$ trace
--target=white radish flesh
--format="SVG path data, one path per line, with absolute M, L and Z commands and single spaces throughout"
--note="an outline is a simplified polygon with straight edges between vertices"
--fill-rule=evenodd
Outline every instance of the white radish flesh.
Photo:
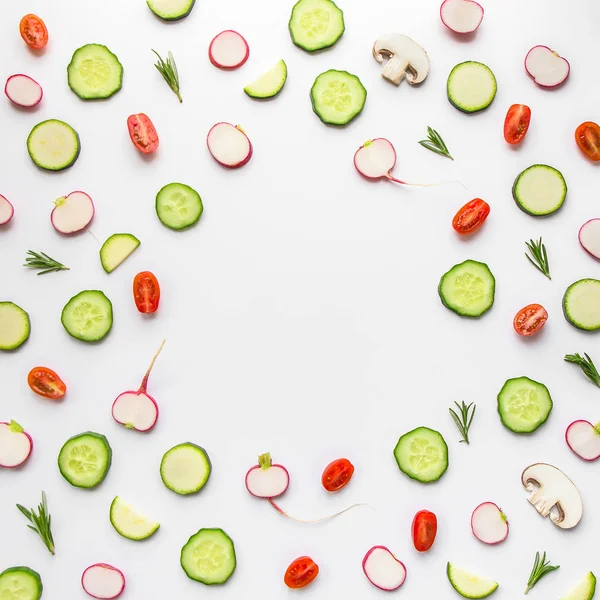
M 213 126 L 209 132 L 207 138 L 207 142 L 208 148 L 213 158 L 222 165 L 229 168 L 237 168 L 242 166 L 250 160 L 253 152 L 252 144 L 246 135 L 241 129 L 230 124 L 222 122 Z
M 357 170 L 366 177 L 372 179 L 387 178 L 391 177 L 390 172 L 396 164 L 396 154 L 393 145 L 387 140 L 383 138 L 379 138 L 366 142 L 356 153 L 354 159 L 354 163 Z
M 13 103 L 21 107 L 30 108 L 35 106 L 41 102 L 43 95 L 43 90 L 39 83 L 27 75 L 21 74 L 16 74 L 8 78 L 5 85 L 5 94 Z
M 79 232 L 86 228 L 94 217 L 95 211 L 93 201 L 89 195 L 81 191 L 77 191 L 69 194 L 68 196 L 59 198 L 55 202 L 55 207 L 52 211 L 50 216 L 52 225 L 59 233 L 66 234 L 71 234 Z
M 10 202 L 4 196 L 0 195 L 0 226 L 8 223 L 12 218 L 14 214 L 14 208 Z
M 388 548 L 381 546 L 375 546 L 368 551 L 363 560 L 362 564 L 364 573 L 371 583 L 378 588 L 385 591 L 392 591 L 398 589 L 405 581 L 407 572 L 404 564 L 395 557 Z
M 582 247 L 593 257 L 600 260 L 600 218 L 596 218 L 588 221 L 580 228 L 579 235 L 579 241 Z
M 532 48 L 525 57 L 525 68 L 527 72 L 535 81 L 539 85 L 543 87 L 556 87 L 565 81 L 569 75 L 570 71 L 570 66 L 568 61 L 560 56 L 558 53 L 545 46 L 538 45 Z
M 480 505 L 474 510 L 471 520 L 471 525 L 472 531 L 476 538 L 484 543 L 492 545 L 497 544 L 505 540 L 508 535 L 509 529 L 507 518 L 498 506 L 491 502 L 487 502 Z
M 454 32 L 462 34 L 475 32 L 480 25 L 484 16 L 484 10 L 482 6 L 473 0 L 445 0 L 442 4 L 440 10 L 441 19 L 445 26 Z
M 84 590 L 87 594 L 94 598 L 104 600 L 111 600 L 120 596 L 125 587 L 125 578 L 122 572 L 109 564 L 100 563 L 89 567 L 83 572 L 81 583 Z
M 31 438 L 18 423 L 12 421 L 9 423 L 0 423 L 0 467 L 11 468 L 17 467 L 23 464 L 29 457 L 33 448 L 33 442 Z
M 159 411 L 156 403 L 151 397 L 144 393 L 130 392 L 125 392 L 117 397 L 112 406 L 112 415 L 115 420 L 126 427 L 142 432 L 150 430 L 155 424 L 158 418 Z
M 595 426 L 589 422 L 584 420 L 579 420 L 570 424 L 566 431 L 565 437 L 568 446 L 579 457 L 586 461 L 594 461 L 600 458 L 600 422 Z
M 245 482 L 249 493 L 256 497 L 263 498 L 274 498 L 283 494 L 288 489 L 290 478 L 288 472 L 282 465 L 272 465 L 270 454 L 259 455 L 259 464 L 253 467 L 247 472 Z
M 245 39 L 238 33 L 234 31 L 228 30 L 220 33 L 213 39 L 209 47 L 209 58 L 212 64 L 219 68 L 226 69 L 234 69 L 243 65 L 247 60 L 249 56 L 249 47 Z

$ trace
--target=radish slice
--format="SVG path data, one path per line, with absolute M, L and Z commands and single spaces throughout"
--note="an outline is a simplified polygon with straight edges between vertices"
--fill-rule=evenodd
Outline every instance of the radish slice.
M 375 546 L 368 551 L 363 560 L 362 565 L 365 575 L 374 586 L 385 591 L 393 591 L 399 588 L 404 582 L 406 578 L 407 572 L 404 564 L 396 558 L 388 548 L 384 546 Z
M 600 218 L 596 218 L 586 222 L 579 230 L 579 241 L 581 245 L 590 255 L 599 260 L 600 260 Z
M 18 467 L 27 461 L 33 449 L 33 441 L 29 434 L 27 434 L 19 424 L 11 420 L 9 424 L 5 422 L 0 423 L 0 467 L 11 468 Z
M 445 26 L 456 33 L 462 34 L 471 33 L 477 30 L 483 20 L 484 14 L 484 10 L 482 6 L 473 0 L 444 0 L 440 9 L 440 17 Z
M 12 218 L 14 214 L 14 208 L 8 199 L 1 195 L 0 196 L 0 226 L 8 223 Z
M 253 153 L 253 148 L 249 139 L 241 128 L 225 122 L 220 122 L 213 126 L 210 130 L 207 137 L 207 144 L 209 151 L 215 160 L 223 166 L 229 168 L 238 168 L 246 164 L 250 159 Z
M 50 217 L 52 225 L 59 233 L 66 234 L 71 234 L 79 232 L 86 228 L 94 217 L 95 211 L 93 201 L 89 195 L 80 191 L 75 191 L 66 196 L 58 198 L 55 202 L 55 207 L 52 211 Z
M 568 78 L 570 71 L 570 66 L 569 62 L 557 53 L 546 46 L 539 45 L 532 48 L 525 57 L 525 68 L 528 74 L 533 78 L 536 83 L 542 87 L 555 87 L 561 84 Z
M 503 541 L 507 538 L 509 531 L 509 525 L 506 516 L 497 505 L 491 502 L 485 502 L 478 506 L 473 512 L 471 520 L 471 525 L 472 531 L 476 538 L 484 543 L 492 545 L 497 544 Z
M 272 464 L 269 452 L 258 457 L 258 465 L 253 466 L 247 473 L 245 480 L 246 487 L 250 494 L 259 498 L 274 498 L 283 494 L 288 488 L 290 479 L 288 471 L 282 465 Z
M 41 102 L 43 95 L 43 90 L 39 83 L 27 75 L 21 74 L 17 74 L 9 77 L 6 82 L 4 91 L 10 101 L 19 106 L 27 108 L 33 107 Z
M 248 45 L 243 36 L 236 32 L 231 30 L 227 30 L 218 34 L 212 41 L 209 47 L 209 58 L 212 64 L 217 67 L 223 69 L 234 69 L 243 65 L 248 59 L 250 50 Z
M 125 578 L 122 572 L 118 569 L 110 565 L 103 563 L 98 563 L 87 568 L 83 573 L 81 580 L 81 584 L 85 592 L 90 596 L 97 599 L 105 600 L 109 600 L 119 597 L 124 590 L 125 586 Z
M 589 422 L 584 420 L 577 420 L 569 425 L 565 434 L 566 443 L 575 454 L 586 461 L 594 461 L 600 458 L 600 423 L 593 425 Z

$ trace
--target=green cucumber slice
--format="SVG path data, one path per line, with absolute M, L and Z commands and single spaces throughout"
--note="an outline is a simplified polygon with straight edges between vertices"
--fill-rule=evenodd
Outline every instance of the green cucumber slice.
M 524 376 L 516 378 L 508 379 L 498 394 L 497 401 L 498 412 L 504 426 L 515 433 L 532 433 L 547 421 L 554 405 L 547 387 L 543 384 Z
M 426 427 L 418 427 L 400 437 L 394 449 L 394 455 L 400 470 L 409 477 L 422 483 L 428 483 L 436 481 L 441 478 L 448 468 L 448 447 L 442 435 L 438 432 Z
M 159 529 L 160 524 L 150 519 L 136 510 L 132 505 L 126 502 L 117 495 L 111 503 L 110 512 L 110 521 L 116 531 L 122 536 L 131 540 L 138 541 L 146 539 L 153 535 Z
M 81 147 L 78 134 L 69 124 L 59 120 L 52 119 L 41 122 L 33 127 L 27 139 L 27 150 L 32 161 L 41 169 L 52 171 L 60 171 L 71 167 L 79 157 Z
M 534 164 L 520 173 L 515 180 L 512 190 L 513 199 L 522 211 L 533 216 L 544 216 L 555 212 L 560 209 L 566 199 L 567 191 L 567 185 L 562 173 L 553 167 L 543 164 Z
M 461 316 L 475 318 L 481 316 L 491 308 L 494 302 L 495 294 L 495 279 L 487 264 L 472 260 L 467 260 L 456 265 L 442 276 L 438 288 L 438 293 L 443 304 L 450 310 Z
M 161 479 L 167 488 L 180 495 L 187 495 L 196 493 L 204 487 L 210 476 L 212 468 L 211 462 L 205 450 L 201 447 L 192 443 L 182 443 L 172 448 L 166 452 L 161 461 L 160 470 Z
M 58 466 L 62 476 L 74 487 L 89 489 L 96 487 L 105 479 L 111 466 L 112 456 L 112 450 L 107 439 L 104 435 L 88 431 L 70 438 L 62 447 L 58 457 Z
M 42 597 L 43 585 L 39 573 L 25 566 L 18 566 L 7 569 L 0 573 L 0 598 L 3 600 L 38 600 Z
M 105 46 L 100 44 L 86 44 L 75 51 L 67 68 L 68 84 L 71 90 L 83 100 L 105 99 L 110 97 L 121 89 L 123 78 L 123 68 L 116 55 Z
M 586 278 L 575 282 L 568 287 L 563 297 L 563 312 L 568 322 L 578 329 L 589 331 L 595 331 L 600 329 L 600 280 Z
M 140 240 L 132 234 L 126 233 L 118 233 L 110 236 L 104 243 L 101 248 L 99 253 L 102 266 L 106 273 L 111 273 L 121 264 L 140 246 Z
M 253 82 L 244 87 L 244 92 L 250 97 L 258 99 L 272 98 L 278 94 L 284 86 L 287 79 L 287 66 L 284 60 L 279 60 L 271 69 L 264 73 Z
M 195 4 L 195 0 L 147 0 L 147 5 L 154 14 L 165 21 L 175 21 L 180 20 L 188 16 L 191 12 Z
M 461 111 L 467 113 L 474 113 L 486 109 L 493 101 L 497 91 L 497 84 L 495 76 L 489 67 L 484 64 L 473 61 L 466 61 L 455 66 L 450 73 L 447 82 L 447 97 L 451 104 Z
M 200 196 L 194 189 L 187 185 L 175 182 L 166 185 L 159 191 L 156 197 L 155 209 L 158 217 L 162 224 L 171 229 L 176 230 L 181 230 L 189 227 L 193 225 L 199 220 L 203 210 L 203 204 Z
M 564 596 L 562 596 L 560 600 L 591 600 L 594 598 L 596 587 L 596 577 L 592 572 L 588 572 L 581 581 Z
M 333 125 L 346 125 L 362 112 L 367 98 L 367 91 L 358 77 L 346 71 L 332 70 L 320 74 L 316 79 L 311 89 L 311 98 L 313 110 L 323 123 Z
M 459 595 L 469 599 L 477 599 L 484 598 L 492 594 L 498 587 L 498 583 L 490 579 L 477 576 L 449 562 L 447 564 L 447 576 L 452 586 Z
M 28 313 L 11 301 L 0 302 L 0 351 L 4 351 L 13 350 L 19 347 L 27 341 L 30 335 L 30 319 Z
M 312 52 L 333 46 L 341 37 L 345 30 L 343 11 L 331 0 L 299 0 L 293 7 L 288 26 L 292 41 L 295 45 L 308 52 Z
M 226 583 L 236 569 L 236 554 L 232 539 L 221 528 L 203 528 L 190 537 L 188 541 L 181 550 L 180 563 L 187 576 L 191 579 L 207 585 L 217 585 Z
M 61 321 L 68 334 L 79 340 L 87 342 L 97 342 L 106 336 L 112 328 L 113 318 L 112 303 L 101 290 L 84 290 L 70 299 L 63 309 L 61 317 Z

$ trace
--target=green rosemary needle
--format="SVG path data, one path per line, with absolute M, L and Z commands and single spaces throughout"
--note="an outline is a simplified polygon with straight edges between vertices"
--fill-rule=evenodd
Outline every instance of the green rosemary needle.
M 460 442 L 470 443 L 468 435 L 470 427 L 472 423 L 477 405 L 471 403 L 467 406 L 463 400 L 460 405 L 456 402 L 454 403 L 459 410 L 460 416 L 450 407 L 449 412 L 463 438 Z
M 155 50 L 152 50 L 158 58 L 158 62 L 154 65 L 172 90 L 176 95 L 181 103 L 183 102 L 180 91 L 179 75 L 175 61 L 171 51 L 168 52 L 166 61 L 165 62 Z
M 540 553 L 536 551 L 536 555 L 534 563 L 527 585 L 525 592 L 526 595 L 536 584 L 539 580 L 549 573 L 560 568 L 560 566 L 556 566 L 550 565 L 550 560 L 546 561 L 546 551 L 540 558 Z
M 453 160 L 454 159 L 449 152 L 447 147 L 443 140 L 437 131 L 428 126 L 427 129 L 428 135 L 428 139 L 419 141 L 419 144 L 431 151 L 442 156 L 444 156 Z
M 52 555 L 55 555 L 55 547 L 51 529 L 51 517 L 48 511 L 47 500 L 46 494 L 42 490 L 42 501 L 38 507 L 38 514 L 35 513 L 34 509 L 29 510 L 19 504 L 16 505 L 18 509 L 32 524 L 26 526 L 38 534 Z
M 69 268 L 49 256 L 43 252 L 39 253 L 29 250 L 26 257 L 26 263 L 22 266 L 42 270 L 36 275 L 42 275 L 46 273 L 63 270 L 70 270 Z

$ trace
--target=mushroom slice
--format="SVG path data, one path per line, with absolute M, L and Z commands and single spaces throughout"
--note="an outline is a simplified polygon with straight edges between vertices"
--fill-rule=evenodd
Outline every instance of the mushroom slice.
M 382 63 L 386 57 L 388 61 L 382 71 L 382 77 L 398 86 L 405 77 L 411 85 L 418 84 L 424 81 L 430 71 L 430 62 L 426 51 L 412 39 L 404 35 L 396 33 L 388 33 L 377 40 L 373 47 L 373 55 L 377 62 Z
M 583 512 L 583 503 L 580 493 L 574 484 L 564 473 L 554 466 L 543 463 L 537 463 L 529 466 L 522 472 L 522 484 L 529 491 L 533 492 L 528 499 L 542 517 L 549 516 L 551 521 L 558 527 L 562 529 L 570 529 L 576 526 L 582 518 Z M 550 511 L 555 507 L 556 513 Z

